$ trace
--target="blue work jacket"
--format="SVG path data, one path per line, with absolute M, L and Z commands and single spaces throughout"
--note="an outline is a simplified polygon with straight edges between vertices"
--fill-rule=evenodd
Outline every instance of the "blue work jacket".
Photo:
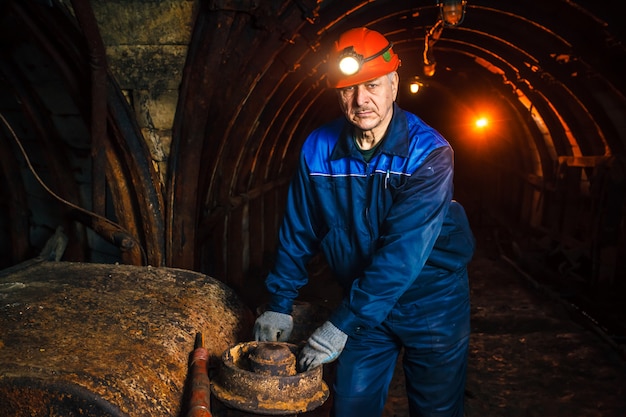
M 438 291 L 434 289 L 442 276 L 458 273 L 466 274 L 466 266 L 473 254 L 474 241 L 462 207 L 453 200 L 453 150 L 441 135 L 415 115 L 401 109 L 394 103 L 393 116 L 383 140 L 370 161 L 366 162 L 355 144 L 353 126 L 343 117 L 324 125 L 310 134 L 301 150 L 298 168 L 290 186 L 284 219 L 279 234 L 279 242 L 275 264 L 265 282 L 271 296 L 269 310 L 290 314 L 299 289 L 308 282 L 307 262 L 321 250 L 335 276 L 345 290 L 346 296 L 330 318 L 334 325 L 349 335 L 382 323 L 395 304 L 433 297 Z

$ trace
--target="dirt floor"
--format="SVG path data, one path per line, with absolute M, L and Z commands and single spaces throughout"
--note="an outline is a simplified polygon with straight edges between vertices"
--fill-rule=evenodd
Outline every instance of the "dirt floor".
M 509 263 L 502 259 L 492 248 L 492 241 L 479 242 L 478 251 L 470 266 L 472 306 L 472 330 L 466 390 L 466 417 L 626 417 L 626 358 L 591 327 L 574 317 L 569 308 L 530 282 Z M 409 417 L 401 367 L 397 367 L 383 417 Z M 215 399 L 212 407 L 215 417 L 252 415 L 226 409 Z M 331 399 L 318 409 L 300 416 L 328 416 Z
M 626 359 L 590 327 L 573 317 L 569 309 L 524 279 L 510 264 L 480 248 L 470 267 L 472 306 L 472 331 L 466 390 L 466 417 L 626 417 Z M 390 393 L 384 417 L 401 417 L 408 416 L 399 368 Z

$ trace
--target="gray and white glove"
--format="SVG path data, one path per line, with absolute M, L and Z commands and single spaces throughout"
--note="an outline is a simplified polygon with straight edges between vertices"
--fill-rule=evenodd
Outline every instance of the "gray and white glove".
M 256 341 L 268 341 L 272 342 L 279 341 L 283 342 L 288 340 L 293 328 L 293 319 L 291 315 L 272 311 L 266 311 L 257 318 L 254 327 L 254 337 Z
M 301 351 L 299 355 L 299 359 L 298 363 L 301 371 L 305 371 L 325 363 L 334 361 L 341 353 L 347 341 L 348 337 L 345 333 L 340 330 L 329 321 L 327 321 L 314 331 Z

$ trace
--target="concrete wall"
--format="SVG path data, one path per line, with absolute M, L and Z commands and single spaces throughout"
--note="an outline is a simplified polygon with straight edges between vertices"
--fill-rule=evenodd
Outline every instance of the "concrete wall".
M 142 133 L 148 145 L 154 162 L 163 182 L 164 181 L 171 144 L 171 131 L 175 113 L 181 79 L 198 3 L 198 0 L 95 0 L 91 2 L 106 50 L 109 67 L 135 112 Z

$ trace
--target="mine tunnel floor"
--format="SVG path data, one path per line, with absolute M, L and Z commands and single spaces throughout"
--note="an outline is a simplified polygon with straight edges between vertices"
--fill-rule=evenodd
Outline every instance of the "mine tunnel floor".
M 477 252 L 469 267 L 472 310 L 472 330 L 466 391 L 466 417 L 621 417 L 626 416 L 626 361 L 622 351 L 610 343 L 591 325 L 572 312 L 566 303 L 560 302 L 526 278 L 510 263 L 499 256 L 489 235 L 479 238 Z M 401 366 L 397 366 L 383 417 L 404 417 L 409 415 L 406 400 Z M 225 408 L 214 398 L 212 405 L 215 417 L 251 415 Z M 332 397 L 323 406 L 301 416 L 328 416 Z M 325 369 L 326 378 L 331 380 L 332 370 L 331 366 Z M 314 288 L 306 295 L 314 299 L 316 292 Z M 328 293 L 320 292 L 320 300 Z

